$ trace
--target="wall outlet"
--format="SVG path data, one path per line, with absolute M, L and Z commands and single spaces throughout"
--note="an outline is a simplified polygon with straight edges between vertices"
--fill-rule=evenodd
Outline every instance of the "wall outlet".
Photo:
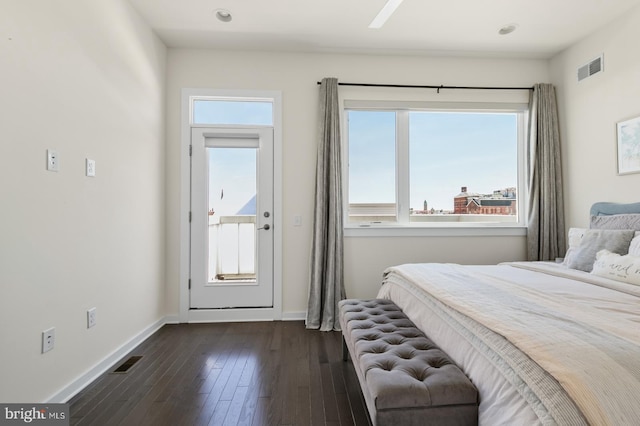
M 51 328 L 42 332 L 42 353 L 46 353 L 54 348 L 55 340 L 55 328 Z
M 87 310 L 87 328 L 90 328 L 96 325 L 97 318 L 96 315 L 96 308 L 94 307 Z
M 89 177 L 95 177 L 96 175 L 96 167 L 95 160 L 94 160 L 87 158 L 86 161 L 86 176 Z
M 47 152 L 47 170 L 50 171 L 58 172 L 59 170 L 59 155 L 57 151 L 48 149 Z

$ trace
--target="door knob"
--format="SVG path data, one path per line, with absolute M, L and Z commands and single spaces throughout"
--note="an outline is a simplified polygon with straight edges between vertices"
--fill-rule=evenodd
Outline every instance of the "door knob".
M 257 229 L 258 230 L 268 230 L 270 229 L 270 225 L 269 224 L 265 224 L 264 226 Z

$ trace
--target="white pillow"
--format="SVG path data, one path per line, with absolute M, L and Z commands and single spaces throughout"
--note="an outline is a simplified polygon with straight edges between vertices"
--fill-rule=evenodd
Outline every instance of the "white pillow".
M 640 256 L 624 255 L 624 256 L 605 250 L 601 250 L 596 255 L 596 260 L 593 266 L 592 274 L 636 285 L 640 285 Z
M 580 244 L 584 235 L 587 230 L 586 228 L 570 228 L 568 232 L 568 240 L 569 248 L 577 248 Z
M 587 229 L 585 228 L 570 228 L 568 232 L 568 248 L 562 263 L 566 265 L 572 254 L 580 245 L 583 237 Z
M 629 247 L 629 251 L 628 254 L 634 256 L 640 256 L 640 231 L 635 232 L 635 236 L 632 240 Z

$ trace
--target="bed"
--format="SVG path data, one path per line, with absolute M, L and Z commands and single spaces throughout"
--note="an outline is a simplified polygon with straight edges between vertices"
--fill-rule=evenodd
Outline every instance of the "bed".
M 591 210 L 591 220 L 589 229 L 570 228 L 568 235 L 570 244 L 563 262 L 513 262 L 496 265 L 466 266 L 451 264 L 410 264 L 386 269 L 378 297 L 392 300 L 430 338 L 457 363 L 477 387 L 480 395 L 479 424 L 484 425 L 575 425 L 640 425 L 640 231 L 640 203 L 628 204 L 596 203 Z

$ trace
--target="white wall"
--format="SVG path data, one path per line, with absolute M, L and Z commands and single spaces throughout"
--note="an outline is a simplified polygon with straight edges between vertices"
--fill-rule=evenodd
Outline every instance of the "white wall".
M 164 317 L 164 222 L 164 97 L 166 48 L 124 0 L 1 0 L 0 5 L 0 171 L 2 214 L 0 231 L 0 402 L 45 402 L 137 334 Z M 52 351 L 41 355 L 41 331 L 51 327 L 56 328 L 56 346 Z M 45 153 L 48 148 L 60 152 L 60 172 L 45 171 Z M 83 175 L 86 156 L 97 162 L 97 176 L 91 179 Z M 86 329 L 86 309 L 97 307 L 97 327 Z
M 638 52 L 637 42 L 640 38 L 640 6 L 629 13 L 553 58 L 550 62 L 551 78 L 557 89 L 561 125 L 563 164 L 566 200 L 567 224 L 571 226 L 587 226 L 589 207 L 596 201 L 631 202 L 639 201 L 640 174 L 617 176 L 616 122 L 640 115 L 640 56 Z M 604 52 L 604 71 L 577 83 L 577 68 L 598 56 Z
M 380 286 L 384 269 L 390 266 L 406 263 L 421 263 L 426 262 L 472 264 L 493 264 L 504 261 L 525 260 L 526 256 L 525 238 L 516 236 L 497 236 L 489 237 L 467 236 L 449 237 L 347 238 L 345 242 L 345 277 L 347 297 L 370 298 L 375 296 Z
M 180 277 L 179 243 L 180 238 L 180 92 L 182 88 L 281 90 L 283 94 L 283 165 L 283 224 L 283 310 L 286 314 L 306 311 L 316 149 L 318 81 L 324 77 L 338 77 L 341 81 L 406 84 L 484 85 L 495 86 L 530 86 L 535 83 L 548 81 L 548 63 L 544 60 L 461 59 L 442 57 L 418 57 L 288 53 L 169 49 L 167 72 L 167 246 L 168 250 L 167 267 L 168 310 L 176 316 L 179 310 L 179 295 Z M 384 268 L 389 265 L 409 261 L 433 261 L 475 263 L 493 263 L 506 260 L 519 260 L 525 257 L 525 237 L 411 238 L 364 238 L 348 237 L 345 243 L 345 276 L 348 296 L 372 297 L 376 294 Z M 404 97 L 449 100 L 461 98 L 461 92 L 436 95 L 434 90 L 413 93 L 406 91 Z M 294 215 L 302 215 L 303 227 L 293 227 Z M 467 99 L 479 99 L 480 93 L 466 93 Z M 528 95 L 520 93 L 519 97 L 526 101 Z

